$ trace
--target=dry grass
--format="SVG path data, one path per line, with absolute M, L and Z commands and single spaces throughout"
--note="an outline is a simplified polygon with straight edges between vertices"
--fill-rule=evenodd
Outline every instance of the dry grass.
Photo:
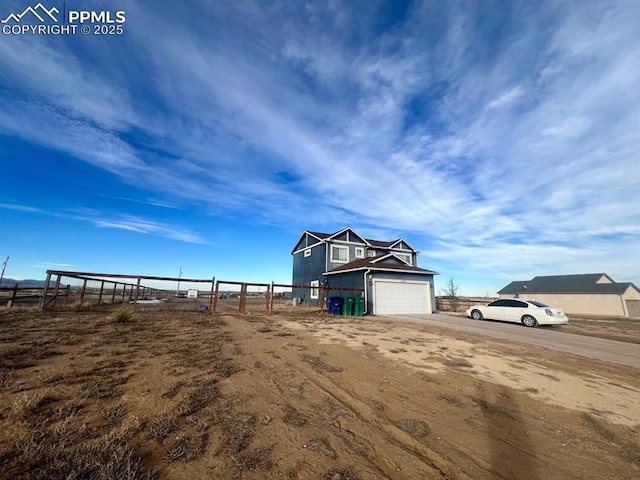
M 337 372 L 341 372 L 342 368 L 338 367 L 334 367 L 327 364 L 319 357 L 307 354 L 303 354 L 301 358 L 303 362 L 307 363 L 312 367 L 314 371 L 321 373 L 330 372 L 328 373 Z
M 219 395 L 216 385 L 216 380 L 207 380 L 194 391 L 185 398 L 178 406 L 176 410 L 176 415 L 183 417 L 192 415 L 198 412 L 207 406 L 212 405 Z
M 0 440 L 1 477 L 23 479 L 87 478 L 125 480 L 157 478 L 158 461 L 186 463 L 200 458 L 207 450 L 211 428 L 217 426 L 219 437 L 228 432 L 224 450 L 238 454 L 248 449 L 254 436 L 255 418 L 252 413 L 236 413 L 232 401 L 223 397 L 218 388 L 218 380 L 240 371 L 229 353 L 241 354 L 240 350 L 229 345 L 229 335 L 222 331 L 224 323 L 219 320 L 200 322 L 192 334 L 177 335 L 159 326 L 152 316 L 137 311 L 135 323 L 117 313 L 107 317 L 85 312 L 66 313 L 64 321 L 56 317 L 47 317 L 26 321 L 13 313 L 0 324 L 0 334 L 7 344 L 0 346 L 0 393 L 4 402 L 10 399 L 8 408 L 0 409 L 0 421 L 9 421 L 18 433 L 17 438 Z M 153 392 L 156 398 L 171 402 L 171 407 L 165 412 L 144 411 L 142 419 L 121 399 L 137 369 L 144 365 L 147 352 L 167 358 L 166 374 L 178 377 L 169 390 Z M 247 457 L 243 461 L 246 466 L 267 464 Z M 28 385 L 18 379 L 32 371 L 43 372 L 29 377 Z M 128 391 L 131 400 L 149 393 Z M 49 363 L 57 360 L 58 367 L 48 368 Z M 67 320 L 72 315 L 77 317 L 72 323 Z M 199 375 L 190 376 L 196 367 Z M 11 334 L 12 330 L 21 331 L 20 335 Z M 207 329 L 214 335 L 202 335 Z
M 459 407 L 463 406 L 463 403 L 461 399 L 456 395 L 454 395 L 446 393 L 439 393 L 435 395 L 435 399 L 436 398 L 452 405 Z
M 157 478 L 156 470 L 143 467 L 144 455 L 137 448 L 130 446 L 123 435 L 111 433 L 100 435 L 91 430 L 69 425 L 61 428 L 39 433 L 35 432 L 18 440 L 11 450 L 0 453 L 0 460 L 3 465 L 4 478 L 45 480 L 59 478 L 98 478 L 108 480 L 143 480 Z
M 285 405 L 284 409 L 284 413 L 283 420 L 286 424 L 292 425 L 298 427 L 302 427 L 307 424 L 308 418 L 303 414 L 302 414 L 291 405 Z
M 592 415 L 588 413 L 583 413 L 581 417 L 588 427 L 609 442 L 619 447 L 618 453 L 623 458 L 630 463 L 636 465 L 640 465 L 640 447 L 637 443 L 623 439 L 612 430 L 599 421 Z
M 358 480 L 359 477 L 357 473 L 349 467 L 339 469 L 332 469 L 328 471 L 324 474 L 323 478 L 327 480 Z
M 452 368 L 457 369 L 465 369 L 472 368 L 475 366 L 470 362 L 463 358 L 451 358 L 443 361 L 443 364 Z
M 180 461 L 184 463 L 193 461 L 201 456 L 205 452 L 208 439 L 208 433 L 204 433 L 198 436 L 193 436 L 178 434 L 175 439 L 168 448 L 165 458 L 170 462 Z
M 318 452 L 331 459 L 335 459 L 337 456 L 336 452 L 325 438 L 313 438 L 308 442 L 307 447 L 312 450 Z
M 404 418 L 395 423 L 396 426 L 413 437 L 419 439 L 421 439 L 430 435 L 431 431 L 428 425 L 424 421 L 408 418 Z
M 133 319 L 134 315 L 134 311 L 131 307 L 127 306 L 122 306 L 118 308 L 113 314 L 113 318 L 116 323 L 125 323 L 129 322 Z
M 150 424 L 148 435 L 149 438 L 154 439 L 161 442 L 171 433 L 177 430 L 178 426 L 176 421 L 173 416 L 163 415 L 155 420 Z
M 483 412 L 493 416 L 508 418 L 513 420 L 514 418 L 511 412 L 503 406 L 495 404 L 486 400 L 482 398 L 476 397 L 471 397 L 472 401 L 477 405 L 478 405 Z
M 325 346 L 318 347 L 301 334 L 284 330 L 273 317 L 244 316 L 225 322 L 222 318 L 188 312 L 163 314 L 138 308 L 134 321 L 118 323 L 103 309 L 91 312 L 43 313 L 30 311 L 27 317 L 0 312 L 0 426 L 6 433 L 0 436 L 0 478 L 35 479 L 152 479 L 165 477 L 240 479 L 284 477 L 344 479 L 371 478 L 379 454 L 407 456 L 405 474 L 411 461 L 430 469 L 423 456 L 411 454 L 417 441 L 424 442 L 443 434 L 443 416 L 454 410 L 445 420 L 455 422 L 461 417 L 477 418 L 481 410 L 506 427 L 518 421 L 500 404 L 514 400 L 504 392 L 488 387 L 486 394 L 495 404 L 477 397 L 471 402 L 458 382 L 468 382 L 467 359 L 450 358 L 458 372 L 449 370 L 446 377 L 426 371 L 382 371 L 392 362 L 387 356 L 372 373 L 363 369 L 370 356 L 378 356 L 371 347 L 354 355 Z M 606 416 L 592 411 L 579 428 L 583 446 L 589 442 L 607 452 L 609 459 L 635 466 L 640 463 L 640 450 L 632 435 L 637 432 L 607 423 Z M 338 319 L 319 315 L 313 318 L 298 318 L 299 323 L 321 321 L 343 328 Z M 394 435 L 379 435 L 381 425 L 390 426 L 389 417 L 401 418 L 391 426 Z M 438 362 L 452 354 L 437 352 L 431 359 Z M 420 407 L 408 410 L 406 393 Z M 473 445 L 482 449 L 487 440 L 483 436 Z M 535 402 L 534 397 L 515 393 L 528 401 Z M 266 334 L 256 334 L 256 329 L 270 329 Z M 349 384 L 351 378 L 365 382 Z M 355 384 L 359 395 L 351 394 Z M 456 448 L 452 440 L 446 448 Z

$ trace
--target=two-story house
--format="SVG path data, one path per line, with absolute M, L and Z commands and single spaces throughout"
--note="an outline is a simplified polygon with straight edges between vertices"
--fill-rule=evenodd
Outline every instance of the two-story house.
M 387 241 L 367 239 L 348 227 L 332 234 L 307 231 L 303 232 L 292 251 L 293 261 L 293 285 L 306 285 L 319 288 L 293 288 L 293 297 L 314 305 L 320 305 L 320 286 L 364 289 L 365 313 L 382 315 L 387 314 L 430 313 L 435 311 L 434 271 L 424 269 L 417 267 L 417 257 L 419 252 L 402 239 Z M 337 291 L 330 292 L 330 296 L 354 296 L 355 292 Z

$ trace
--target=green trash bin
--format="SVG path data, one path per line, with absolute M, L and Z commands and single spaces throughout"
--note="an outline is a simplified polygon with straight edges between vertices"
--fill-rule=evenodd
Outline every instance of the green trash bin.
M 354 298 L 354 302 L 353 313 L 354 316 L 360 317 L 363 315 L 364 307 L 364 298 L 361 296 L 359 296 Z
M 345 316 L 352 316 L 353 314 L 354 297 L 344 297 L 344 299 L 342 309 L 342 315 Z

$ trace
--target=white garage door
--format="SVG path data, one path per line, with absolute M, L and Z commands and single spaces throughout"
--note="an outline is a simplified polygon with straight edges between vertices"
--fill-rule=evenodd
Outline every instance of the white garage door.
M 431 313 L 431 304 L 430 286 L 428 281 L 422 282 L 405 280 L 373 280 L 373 292 L 374 314 L 378 315 L 393 314 L 418 314 Z

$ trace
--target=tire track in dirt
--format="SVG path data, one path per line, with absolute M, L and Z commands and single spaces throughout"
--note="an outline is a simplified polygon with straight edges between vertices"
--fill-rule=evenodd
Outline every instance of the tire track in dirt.
M 374 479 L 382 475 L 387 478 L 471 478 L 460 472 L 456 472 L 450 461 L 419 439 L 397 426 L 380 407 L 385 408 L 378 401 L 364 397 L 353 387 L 344 386 L 342 369 L 330 360 L 325 361 L 320 356 L 311 355 L 312 346 L 300 343 L 283 344 L 274 334 L 274 325 L 265 320 L 264 324 L 251 320 L 249 333 L 237 319 L 228 319 L 231 324 L 244 330 L 240 336 L 253 340 L 257 332 L 265 335 L 265 346 L 262 352 L 278 356 L 271 365 L 265 366 L 264 371 L 268 370 L 279 379 L 278 388 L 288 402 L 292 387 L 281 384 L 283 378 L 298 378 L 297 383 L 314 387 L 325 399 L 316 406 L 316 417 L 320 417 L 325 428 L 357 456 L 362 456 L 365 462 L 354 460 L 359 468 L 367 468 Z M 474 463 L 477 470 L 484 470 L 485 466 L 467 458 Z M 339 409 L 345 409 L 349 414 L 340 413 Z M 281 343 L 279 347 L 274 349 L 274 343 Z M 294 352 L 285 347 L 294 347 Z M 305 392 L 313 390 L 306 387 Z M 346 370 L 352 370 L 350 364 Z M 398 461 L 399 456 L 404 460 Z

